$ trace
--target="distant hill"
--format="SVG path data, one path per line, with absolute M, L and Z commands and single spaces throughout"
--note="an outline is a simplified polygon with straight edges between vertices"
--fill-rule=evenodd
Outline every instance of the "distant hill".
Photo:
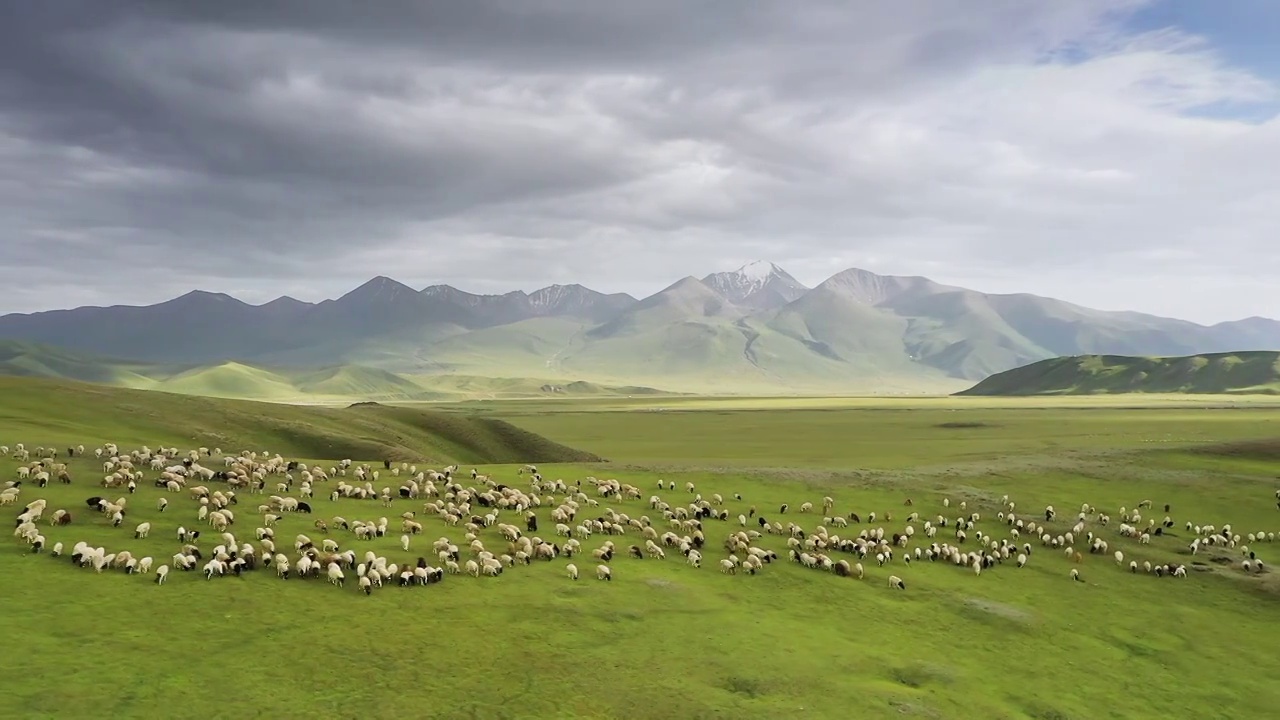
M 854 268 L 841 271 L 810 289 L 772 262 L 753 262 L 731 271 L 686 277 L 644 299 L 598 292 L 579 284 L 553 285 L 536 291 L 481 295 L 440 284 L 417 290 L 387 277 L 376 277 L 336 299 L 311 304 L 284 297 L 256 307 L 221 293 L 196 291 L 150 307 L 94 307 L 0 316 L 0 339 L 40 343 L 91 356 L 136 358 L 141 363 L 222 369 L 177 381 L 193 390 L 251 388 L 269 398 L 296 391 L 298 379 L 266 376 L 246 369 L 362 367 L 413 378 L 418 385 L 428 376 L 539 378 L 561 386 L 578 380 L 602 385 L 659 387 L 683 392 L 848 393 L 954 392 L 988 376 L 1050 358 L 1081 355 L 1174 356 L 1229 352 L 1280 351 L 1280 321 L 1256 317 L 1209 326 L 1139 313 L 1102 311 L 1030 294 L 989 294 L 913 276 L 885 276 Z M 364 386 L 371 392 L 403 393 L 412 389 L 362 370 L 362 377 L 335 380 L 328 391 Z M 111 382 L 146 386 L 146 382 L 125 374 Z
M 109 441 L 131 446 L 165 443 L 187 448 L 195 446 L 219 447 L 232 452 L 265 449 L 291 458 L 378 460 L 479 464 L 593 462 L 601 460 L 592 453 L 570 448 L 500 420 L 373 403 L 341 408 L 309 407 L 189 396 L 28 377 L 0 377 L 0 409 L 6 441 L 62 446 L 76 444 L 94 445 Z
M 1175 357 L 1134 357 L 1103 355 L 1076 356 L 1050 359 L 993 375 L 957 395 L 997 396 L 1068 395 L 1133 393 L 1194 394 L 1280 394 L 1280 352 L 1238 352 Z
M 630 386 L 612 386 L 580 381 L 560 382 L 535 378 L 504 378 L 446 375 L 405 376 L 374 367 L 347 365 L 312 368 L 261 366 L 231 361 L 208 365 L 166 364 L 98 357 L 34 343 L 0 340 L 0 375 L 69 380 L 113 386 L 210 397 L 252 399 L 280 402 L 362 400 L 406 401 L 411 400 L 452 400 L 470 398 L 514 398 L 529 397 L 664 394 L 658 389 Z

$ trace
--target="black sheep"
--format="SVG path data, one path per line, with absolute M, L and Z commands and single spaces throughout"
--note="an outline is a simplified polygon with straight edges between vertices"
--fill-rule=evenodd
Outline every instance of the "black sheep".
M 312 513 L 312 509 L 308 502 L 299 502 L 297 506 L 297 512 L 305 513 L 309 514 Z

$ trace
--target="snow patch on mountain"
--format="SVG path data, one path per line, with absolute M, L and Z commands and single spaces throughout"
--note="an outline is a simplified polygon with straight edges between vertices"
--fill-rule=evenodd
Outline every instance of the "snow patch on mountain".
M 754 282 L 764 283 L 772 276 L 776 274 L 786 274 L 780 268 L 771 262 L 761 261 L 754 261 L 743 266 L 734 272 L 745 279 Z
M 703 279 L 703 283 L 733 302 L 756 308 L 775 308 L 797 299 L 808 289 L 775 264 L 765 261 L 752 261 L 733 271 L 710 274 Z

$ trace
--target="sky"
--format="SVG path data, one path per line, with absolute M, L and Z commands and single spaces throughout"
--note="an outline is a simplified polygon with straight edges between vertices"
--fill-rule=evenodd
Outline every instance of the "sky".
M 1116 0 L 898 0 L 879 3 L 755 1 L 421 0 L 176 3 L 165 0 L 46 0 L 9 5 L 0 35 L 0 313 L 107 304 L 149 304 L 199 289 L 226 292 L 254 304 L 285 294 L 310 302 L 337 296 L 380 274 L 417 287 L 444 282 L 472 292 L 500 292 L 577 282 L 601 291 L 648 295 L 676 281 L 760 259 L 773 261 L 810 286 L 845 268 L 926 277 L 987 292 L 1031 292 L 1102 309 L 1136 310 L 1206 322 L 1280 313 L 1280 3 Z

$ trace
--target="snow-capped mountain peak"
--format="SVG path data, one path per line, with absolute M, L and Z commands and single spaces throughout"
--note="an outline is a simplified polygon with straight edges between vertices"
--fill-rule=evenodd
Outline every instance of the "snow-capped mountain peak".
M 744 265 L 736 270 L 734 273 L 750 281 L 763 283 L 767 281 L 770 277 L 776 274 L 785 275 L 786 273 L 773 263 L 765 261 L 754 261 Z
M 702 282 L 736 304 L 762 309 L 779 307 L 798 298 L 808 289 L 777 265 L 766 261 L 752 261 L 733 271 L 709 274 Z

